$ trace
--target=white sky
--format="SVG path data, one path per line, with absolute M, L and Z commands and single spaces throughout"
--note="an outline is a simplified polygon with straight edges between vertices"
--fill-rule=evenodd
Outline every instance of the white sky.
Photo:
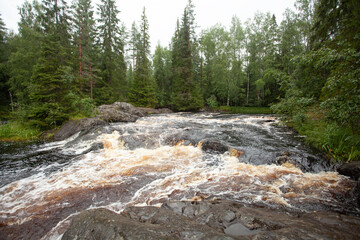
M 174 33 L 177 19 L 182 17 L 183 12 L 188 0 L 116 0 L 117 8 L 121 11 L 119 15 L 120 20 L 124 23 L 129 30 L 133 21 L 139 22 L 141 17 L 143 7 L 146 6 L 146 14 L 149 21 L 152 50 L 159 41 L 163 47 L 168 45 Z M 253 18 L 256 11 L 263 12 L 269 12 L 276 15 L 278 23 L 282 20 L 282 15 L 286 8 L 293 8 L 295 0 L 193 0 L 195 7 L 196 20 L 199 30 L 208 28 L 215 25 L 216 23 L 220 23 L 227 27 L 230 27 L 232 16 L 237 15 L 243 24 L 249 18 Z M 7 28 L 17 31 L 17 24 L 19 17 L 17 7 L 22 5 L 25 0 L 0 0 L 0 11 L 1 17 L 5 23 Z M 93 0 L 93 4 L 99 2 L 99 0 Z M 73 0 L 67 0 L 69 4 Z

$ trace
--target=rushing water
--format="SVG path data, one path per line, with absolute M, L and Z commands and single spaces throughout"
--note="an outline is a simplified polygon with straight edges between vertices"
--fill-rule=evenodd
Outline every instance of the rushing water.
M 143 118 L 134 123 L 119 123 L 78 133 L 64 141 L 41 144 L 5 143 L 0 144 L 0 228 L 10 239 L 59 239 L 68 226 L 72 216 L 86 209 L 100 207 L 105 207 L 118 212 L 130 205 L 157 205 L 169 200 L 198 200 L 215 197 L 229 199 L 249 204 L 266 205 L 275 208 L 284 208 L 296 211 L 312 211 L 325 210 L 360 215 L 354 200 L 353 191 L 355 182 L 333 171 L 333 166 L 315 152 L 304 145 L 301 138 L 287 128 L 278 126 L 275 117 L 265 116 L 207 114 L 184 114 L 155 115 Z M 225 152 L 218 152 L 203 148 L 204 142 L 220 143 L 230 149 Z

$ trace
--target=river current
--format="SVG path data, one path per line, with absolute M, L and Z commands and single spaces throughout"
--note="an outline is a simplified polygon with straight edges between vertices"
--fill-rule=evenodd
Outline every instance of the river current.
M 319 153 L 305 145 L 302 137 L 285 127 L 280 127 L 277 118 L 270 116 L 244 115 L 226 115 L 215 113 L 201 113 L 197 114 L 177 113 L 176 114 L 154 115 L 142 118 L 134 123 L 117 123 L 77 133 L 65 141 L 46 143 L 0 143 L 0 231 L 14 239 L 59 239 L 67 228 L 73 216 L 86 209 L 104 207 L 120 213 L 127 206 L 159 205 L 169 200 L 198 200 L 216 198 L 228 199 L 247 204 L 264 205 L 277 209 L 288 209 L 294 211 L 328 211 L 360 216 L 360 211 L 357 207 L 353 190 L 357 183 L 335 172 L 334 167 Z M 219 151 L 210 147 L 204 148 L 204 143 L 224 146 L 228 151 Z

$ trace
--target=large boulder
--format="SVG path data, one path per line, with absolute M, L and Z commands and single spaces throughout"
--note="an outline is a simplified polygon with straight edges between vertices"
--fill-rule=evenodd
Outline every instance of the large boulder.
M 105 121 L 97 117 L 93 118 L 85 118 L 78 120 L 71 120 L 65 123 L 58 131 L 54 133 L 53 139 L 56 141 L 60 141 L 68 138 L 74 134 L 78 132 L 92 128 L 98 126 L 102 126 L 107 124 Z
M 351 178 L 355 180 L 359 180 L 360 178 L 360 161 L 352 161 L 354 162 L 346 163 L 342 164 L 341 166 L 337 168 L 337 170 L 340 174 L 351 177 Z
M 95 111 L 99 113 L 97 117 L 98 117 L 106 122 L 135 122 L 138 118 L 146 116 L 148 114 L 144 111 L 142 111 L 130 104 L 125 102 L 116 102 L 110 105 L 103 105 L 99 106 Z
M 62 240 L 103 239 L 116 240 L 139 239 L 229 239 L 337 239 L 358 239 L 360 232 L 359 226 L 360 218 L 327 212 L 315 212 L 305 213 L 271 209 L 266 207 L 247 206 L 237 202 L 215 199 L 202 201 L 170 201 L 163 204 L 160 208 L 151 206 L 139 207 L 128 207 L 120 214 L 104 209 L 87 210 L 74 217 L 70 226 L 63 236 Z

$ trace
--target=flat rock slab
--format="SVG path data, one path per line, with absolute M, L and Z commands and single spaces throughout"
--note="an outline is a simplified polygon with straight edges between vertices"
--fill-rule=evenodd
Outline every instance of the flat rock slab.
M 128 207 L 120 214 L 104 209 L 87 210 L 74 217 L 70 226 L 63 236 L 63 240 L 98 239 L 120 240 L 131 239 L 221 239 L 227 240 L 237 239 L 357 239 L 360 234 L 360 217 L 348 216 L 330 212 L 294 213 L 283 210 L 277 210 L 264 207 L 250 207 L 233 201 L 219 200 L 199 202 L 181 201 L 166 202 L 160 208 L 151 206 L 141 207 Z

